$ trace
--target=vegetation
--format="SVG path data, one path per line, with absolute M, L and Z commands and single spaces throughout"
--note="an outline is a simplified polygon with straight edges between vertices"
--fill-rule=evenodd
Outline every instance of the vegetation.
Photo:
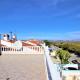
M 50 47 L 53 43 L 47 40 L 44 40 L 44 41 L 47 47 L 48 45 Z
M 79 56 L 80 56 L 80 42 L 53 42 L 54 45 L 58 47 L 64 49 L 62 50 L 66 50 L 72 53 L 74 53 Z
M 56 53 L 57 55 L 60 59 L 62 64 L 68 64 L 69 63 L 68 59 L 70 58 L 70 53 L 68 51 L 62 50 L 58 50 Z
M 49 47 L 53 45 L 54 46 L 56 46 L 63 49 L 61 51 L 59 50 L 57 51 L 57 55 L 58 55 L 61 61 L 61 63 L 68 63 L 68 58 L 69 60 L 70 54 L 68 53 L 73 53 L 79 57 L 80 57 L 80 42 L 78 41 L 75 42 L 71 41 L 51 41 L 53 42 L 49 41 L 45 41 L 47 46 L 49 46 Z

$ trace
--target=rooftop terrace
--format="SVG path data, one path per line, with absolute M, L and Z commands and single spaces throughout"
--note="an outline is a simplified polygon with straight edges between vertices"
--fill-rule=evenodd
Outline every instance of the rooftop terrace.
M 44 59 L 44 55 L 42 54 L 35 54 L 37 55 L 31 54 L 25 54 L 27 55 L 23 54 L 23 55 L 18 54 L 14 55 L 16 54 L 9 55 L 5 54 L 6 55 L 1 55 L 0 58 L 0 80 L 47 80 L 45 69 Z

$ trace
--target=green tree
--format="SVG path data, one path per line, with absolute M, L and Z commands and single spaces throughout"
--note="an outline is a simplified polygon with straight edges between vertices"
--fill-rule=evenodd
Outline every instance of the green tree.
M 50 41 L 46 40 L 44 40 L 45 44 L 50 47 L 52 44 Z
M 70 53 L 68 51 L 62 50 L 58 50 L 56 53 L 57 55 L 60 59 L 62 64 L 66 64 L 70 62 L 68 60 L 70 57 Z

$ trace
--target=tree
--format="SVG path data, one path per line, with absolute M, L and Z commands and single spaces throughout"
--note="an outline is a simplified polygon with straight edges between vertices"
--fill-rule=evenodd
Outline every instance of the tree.
M 75 55 L 80 56 L 80 42 L 54 42 L 55 46 L 56 46 L 63 49 L 64 50 L 66 50 L 70 52 L 70 53 L 74 53 Z
M 70 53 L 68 51 L 62 50 L 58 50 L 56 53 L 57 55 L 60 59 L 62 64 L 66 64 L 70 62 L 68 60 L 70 57 Z
M 45 44 L 50 47 L 52 44 L 50 41 L 46 40 L 44 40 Z

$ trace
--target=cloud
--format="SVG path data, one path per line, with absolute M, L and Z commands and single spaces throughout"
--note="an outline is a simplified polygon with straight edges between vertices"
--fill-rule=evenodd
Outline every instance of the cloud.
M 75 31 L 73 32 L 68 32 L 68 34 L 73 35 L 79 36 L 78 35 L 80 36 L 80 31 Z
M 58 33 L 50 32 L 51 33 L 43 32 L 39 32 L 28 34 L 27 33 L 27 37 L 26 35 L 22 35 L 24 36 L 20 38 L 25 39 L 45 39 L 58 40 L 69 40 L 76 39 L 80 39 L 80 31 L 74 31 L 72 32 L 64 32 L 60 33 L 56 32 Z M 33 34 L 33 35 L 32 36 L 32 34 Z
M 79 39 L 80 39 L 80 31 L 74 31 L 72 32 L 59 33 L 53 33 L 53 39 L 57 39 L 66 40 Z
M 61 34 L 65 36 L 63 37 L 68 40 L 76 39 L 80 39 L 80 31 L 75 31 L 71 32 L 68 32 Z

